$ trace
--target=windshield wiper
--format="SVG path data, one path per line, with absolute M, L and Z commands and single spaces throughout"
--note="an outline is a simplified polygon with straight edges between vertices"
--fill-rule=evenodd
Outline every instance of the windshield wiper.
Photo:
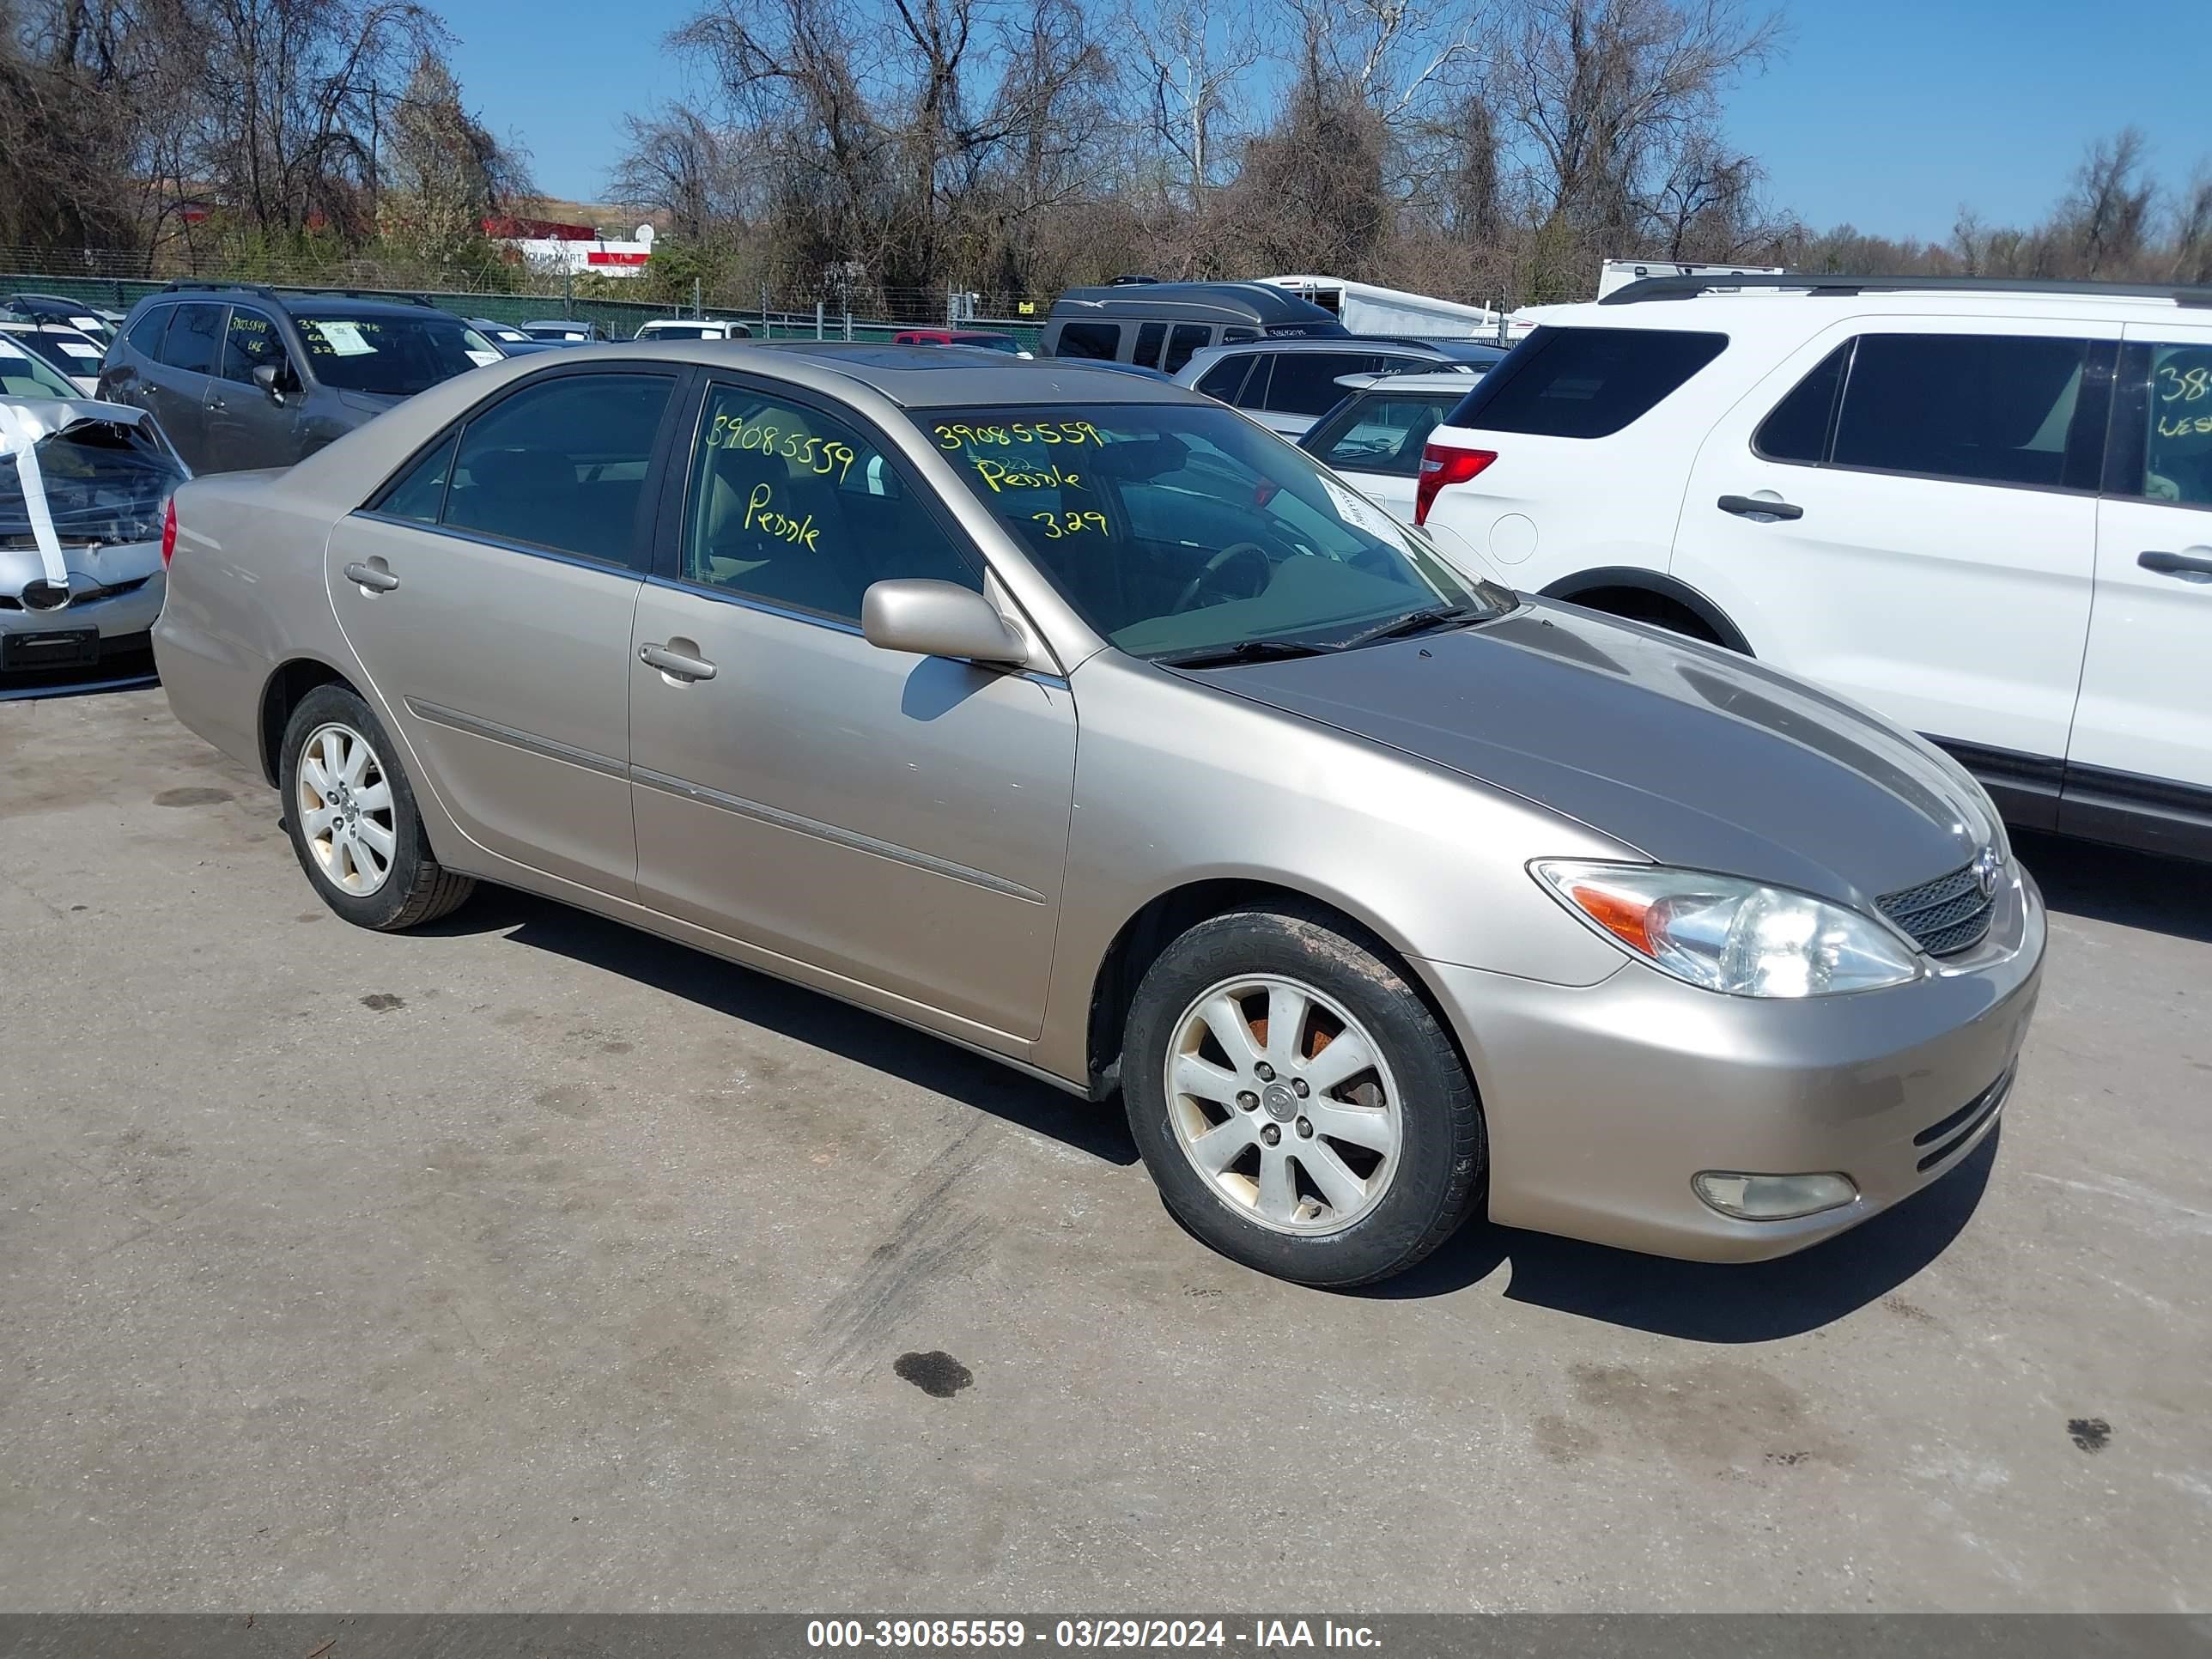
M 1413 634 L 1432 627 L 1475 620 L 1486 614 L 1480 610 L 1458 606 L 1428 607 L 1407 612 L 1376 623 L 1338 642 L 1334 648 L 1346 651 L 1363 645 Z
M 1202 647 L 1154 658 L 1155 662 L 1164 666 L 1193 668 L 1245 662 L 1304 657 L 1331 652 L 1338 647 L 1285 639 L 1261 638 Z

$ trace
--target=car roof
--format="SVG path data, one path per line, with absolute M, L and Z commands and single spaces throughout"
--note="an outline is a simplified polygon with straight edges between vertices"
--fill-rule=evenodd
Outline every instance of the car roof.
M 1479 374 L 1448 370 L 1434 372 L 1413 372 L 1391 374 L 1369 372 L 1337 377 L 1335 383 L 1358 393 L 1386 391 L 1439 392 L 1462 397 L 1484 378 Z
M 1054 320 L 1097 315 L 1138 319 L 1148 314 L 1189 319 L 1208 315 L 1231 323 L 1256 321 L 1264 325 L 1338 323 L 1335 315 L 1286 290 L 1256 283 L 1149 283 L 1071 289 L 1054 301 L 1050 316 Z
M 1168 381 L 1108 370 L 1077 359 L 1019 360 L 1000 351 L 955 345 L 903 346 L 868 342 L 699 340 L 647 343 L 631 351 L 807 381 L 826 374 L 866 386 L 902 408 L 1015 405 L 1072 401 L 1212 404 L 1213 401 Z M 592 348 L 592 354 L 623 355 L 624 347 Z M 813 369 L 817 375 L 787 373 L 786 365 Z
M 133 309 L 150 308 L 153 305 L 185 303 L 224 305 L 242 302 L 271 307 L 289 316 L 302 311 L 332 319 L 358 318 L 440 317 L 458 322 L 464 320 L 426 302 L 387 300 L 333 290 L 276 290 L 246 284 L 209 284 L 185 287 L 168 286 L 146 296 Z
M 1805 276 L 1766 277 L 1651 278 L 1626 286 L 1600 301 L 1528 307 L 1528 313 L 1540 326 L 1626 328 L 1721 332 L 1748 337 L 1807 337 L 1840 318 L 1882 317 L 2029 319 L 2117 321 L 2175 314 L 2203 316 L 2212 311 L 2212 290 L 2161 286 L 2021 282 L 2009 285 L 1999 280 Z
M 1229 343 L 1204 349 L 1223 355 L 1231 353 L 1328 351 L 1340 354 L 1383 348 L 1425 354 L 1440 362 L 1451 360 L 1449 355 L 1424 343 L 1403 337 L 1351 335 L 1276 338 Z

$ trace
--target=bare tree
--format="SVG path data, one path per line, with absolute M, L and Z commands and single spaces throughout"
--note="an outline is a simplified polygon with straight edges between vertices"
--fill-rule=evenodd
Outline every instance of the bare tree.
M 2077 172 L 2071 193 L 2059 212 L 2071 257 L 2083 276 L 2125 275 L 2136 265 L 2145 248 L 2156 188 L 2142 176 L 2147 145 L 2140 131 L 2130 125 L 2113 137 L 2096 141 Z
M 1130 9 L 1123 14 L 1124 29 L 1135 53 L 1145 95 L 1142 131 L 1159 166 L 1166 193 L 1192 216 L 1206 215 L 1211 193 L 1228 175 L 1232 148 L 1244 135 L 1239 117 L 1252 72 L 1262 56 L 1249 12 L 1235 3 L 1217 7 L 1214 0 L 1158 0 L 1158 3 Z
M 749 185 L 756 170 L 739 159 L 746 140 L 714 123 L 689 104 L 677 104 L 645 114 L 623 117 L 628 142 L 611 172 L 611 188 L 623 204 L 664 216 L 668 231 L 687 241 L 702 244 L 743 226 L 755 205 Z
M 2212 167 L 2201 163 L 2180 193 L 2176 207 L 2171 274 L 2174 281 L 2192 284 L 2212 284 Z
M 1597 245 L 1639 237 L 1660 215 L 1668 184 L 1699 172 L 1685 162 L 1702 151 L 1717 153 L 1716 131 L 1722 94 L 1741 77 L 1763 67 L 1780 47 L 1779 20 L 1749 15 L 1736 0 L 1522 0 L 1517 21 L 1506 36 L 1497 87 L 1520 137 L 1520 161 L 1533 211 L 1549 229 L 1548 246 L 1584 261 Z M 1537 280 L 1559 281 L 1556 271 Z

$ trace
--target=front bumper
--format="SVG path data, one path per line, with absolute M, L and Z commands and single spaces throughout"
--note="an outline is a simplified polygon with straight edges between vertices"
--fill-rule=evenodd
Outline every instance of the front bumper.
M 70 603 L 58 609 L 27 608 L 21 597 L 25 586 L 43 580 L 43 568 L 34 550 L 0 549 L 0 638 L 95 633 L 106 655 L 118 650 L 145 649 L 149 634 L 161 611 L 167 586 L 157 543 L 87 548 L 72 546 L 63 550 L 73 595 Z M 27 653 L 20 661 L 0 642 L 0 663 L 27 670 L 38 665 Z
M 1923 980 L 1887 990 L 1796 1000 L 1735 998 L 1700 990 L 1634 962 L 1594 987 L 1565 988 L 1435 963 L 1423 964 L 1467 1044 L 1491 1140 L 1490 1217 L 1499 1223 L 1663 1255 L 1710 1261 L 1754 1261 L 1797 1251 L 1868 1219 L 1954 1169 L 1996 1124 L 2039 989 L 2046 925 L 2033 880 L 2015 866 L 1984 943 Z M 1693 1194 L 1692 1177 L 1705 1170 L 1762 1174 L 1844 1173 L 1857 1186 L 1858 1198 L 1840 1207 L 1785 1221 L 1740 1221 L 1710 1208 Z

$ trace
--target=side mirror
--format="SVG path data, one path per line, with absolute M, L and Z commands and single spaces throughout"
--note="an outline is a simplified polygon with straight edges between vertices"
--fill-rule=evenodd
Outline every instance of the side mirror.
M 1030 652 L 1024 637 L 983 595 L 957 584 L 933 580 L 905 579 L 875 582 L 866 590 L 861 607 L 864 637 L 879 648 L 1007 666 L 1026 665 Z
M 263 362 L 254 366 L 251 372 L 253 381 L 275 403 L 283 405 L 289 376 L 286 365 L 277 362 Z

